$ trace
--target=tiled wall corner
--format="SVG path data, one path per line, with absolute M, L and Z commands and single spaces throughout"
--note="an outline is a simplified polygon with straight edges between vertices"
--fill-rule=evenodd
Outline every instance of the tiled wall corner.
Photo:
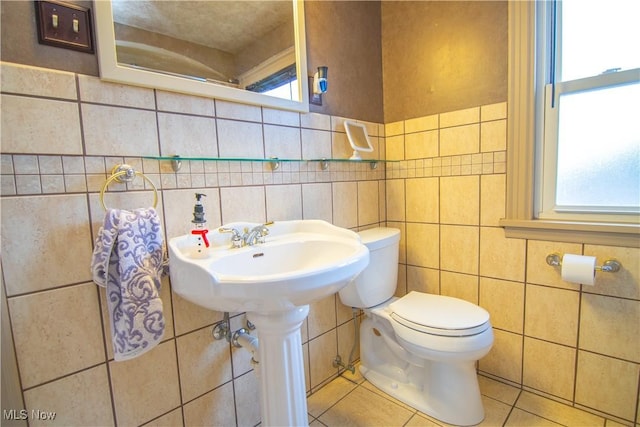
M 402 230 L 401 256 L 397 296 L 413 290 L 453 296 L 477 303 L 490 312 L 495 336 L 494 348 L 477 364 L 482 373 L 559 401 L 616 419 L 625 424 L 633 422 L 638 399 L 640 342 L 636 339 L 640 322 L 640 250 L 634 248 L 598 246 L 506 238 L 498 222 L 505 215 L 507 127 L 506 102 L 386 124 L 387 158 L 401 161 L 388 165 L 386 176 L 387 223 Z M 554 252 L 592 255 L 601 260 L 616 258 L 626 267 L 617 274 L 597 273 L 596 286 L 582 286 L 562 281 L 558 270 L 548 266 L 545 261 L 547 255 Z
M 195 192 L 207 194 L 204 203 L 210 227 L 230 222 L 300 219 L 322 219 L 356 229 L 385 223 L 384 163 L 373 169 L 367 164 L 331 163 L 325 171 L 317 161 L 282 162 L 276 171 L 266 162 L 185 160 L 177 173 L 168 161 L 148 158 L 159 155 L 248 157 L 329 158 L 349 152 L 341 123 L 346 119 L 317 114 L 301 114 L 104 82 L 95 77 L 2 63 L 2 150 L 0 168 L 2 207 L 2 268 L 26 408 L 58 410 L 60 422 L 67 424 L 136 425 L 259 424 L 257 381 L 249 352 L 211 339 L 211 327 L 222 318 L 222 313 L 206 310 L 172 293 L 170 281 L 165 277 L 161 291 L 167 325 L 161 345 L 140 357 L 126 362 L 114 362 L 108 313 L 102 289 L 91 282 L 90 263 L 93 241 L 104 218 L 103 206 L 130 209 L 153 204 L 152 183 L 157 189 L 157 207 L 167 238 L 185 233 L 190 225 Z M 312 307 L 310 319 L 303 324 L 303 348 L 308 392 L 338 375 L 331 363 L 338 351 L 347 352 L 350 319 L 336 316 L 340 301 L 334 296 Z M 114 182 L 105 187 L 114 165 L 127 163 L 147 177 L 125 184 Z M 384 156 L 384 125 L 367 123 L 377 148 Z M 232 327 L 244 326 L 244 314 L 233 314 Z

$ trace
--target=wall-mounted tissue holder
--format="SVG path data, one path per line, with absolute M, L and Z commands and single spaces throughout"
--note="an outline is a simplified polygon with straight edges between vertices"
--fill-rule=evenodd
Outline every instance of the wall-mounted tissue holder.
M 595 266 L 594 269 L 596 271 L 609 272 L 613 273 L 618 272 L 622 266 L 617 260 L 611 259 L 604 262 L 603 266 Z M 546 260 L 547 264 L 551 266 L 558 267 L 562 267 L 562 256 L 556 253 L 547 255 Z

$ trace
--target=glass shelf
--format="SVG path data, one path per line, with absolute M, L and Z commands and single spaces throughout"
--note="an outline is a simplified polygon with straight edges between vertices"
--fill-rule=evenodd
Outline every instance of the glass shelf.
M 294 159 L 273 157 L 269 158 L 244 158 L 222 157 L 206 157 L 174 156 L 142 156 L 142 158 L 147 159 L 166 161 L 171 161 L 173 170 L 176 172 L 180 170 L 181 165 L 181 161 L 217 161 L 252 162 L 263 162 L 272 164 L 272 170 L 278 169 L 281 162 L 316 162 L 321 164 L 322 171 L 328 169 L 329 163 L 334 162 L 361 163 L 365 163 L 370 164 L 371 169 L 376 169 L 379 162 L 388 163 L 400 161 L 398 160 L 364 159 L 359 160 L 330 158 L 310 159 Z

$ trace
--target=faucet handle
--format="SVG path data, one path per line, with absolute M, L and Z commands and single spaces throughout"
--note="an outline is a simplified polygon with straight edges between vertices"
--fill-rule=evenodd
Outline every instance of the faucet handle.
M 258 239 L 259 243 L 265 243 L 265 237 L 269 234 L 269 230 L 267 227 L 272 225 L 274 224 L 273 220 L 265 223 L 258 227 Z
M 262 233 L 268 234 L 268 229 L 267 227 L 272 225 L 274 224 L 273 220 L 265 223 L 256 226 L 250 229 L 247 227 L 244 228 L 244 234 L 252 232 L 259 231 Z
M 261 234 L 265 235 L 269 234 L 269 231 L 268 226 L 270 226 L 274 224 L 273 220 L 269 222 L 267 222 L 261 225 L 256 227 L 259 231 L 260 229 Z
M 243 246 L 243 238 L 239 231 L 233 228 L 220 227 L 218 230 L 221 233 L 232 233 L 232 234 L 231 240 L 232 248 L 239 248 Z

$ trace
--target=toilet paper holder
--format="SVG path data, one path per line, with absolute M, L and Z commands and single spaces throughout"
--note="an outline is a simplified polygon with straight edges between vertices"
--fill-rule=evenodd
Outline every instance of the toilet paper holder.
M 595 266 L 595 271 L 609 272 L 614 273 L 619 271 L 622 266 L 620 262 L 614 259 L 611 259 L 604 262 L 603 266 Z M 556 267 L 562 266 L 562 255 L 554 253 L 547 255 L 546 259 L 546 263 L 551 266 Z

